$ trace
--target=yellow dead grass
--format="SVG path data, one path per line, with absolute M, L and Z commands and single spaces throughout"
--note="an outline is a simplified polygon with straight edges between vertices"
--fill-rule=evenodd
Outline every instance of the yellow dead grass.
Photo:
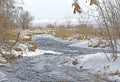
M 4 30 L 4 34 L 2 31 L 3 36 L 5 40 L 15 40 L 19 37 L 18 36 L 19 31 L 17 29 L 13 28 L 9 28 L 7 29 L 2 29 Z
M 35 51 L 37 48 L 37 44 L 36 44 L 32 42 L 28 44 L 30 44 L 30 46 L 28 46 L 28 50 L 31 51 Z
M 33 46 L 29 46 L 28 49 L 30 51 L 34 51 L 38 48 L 37 47 L 36 45 L 31 45 Z
M 72 32 L 69 28 L 65 28 L 62 27 L 58 28 L 55 30 L 55 36 L 63 39 L 67 39 L 72 36 Z

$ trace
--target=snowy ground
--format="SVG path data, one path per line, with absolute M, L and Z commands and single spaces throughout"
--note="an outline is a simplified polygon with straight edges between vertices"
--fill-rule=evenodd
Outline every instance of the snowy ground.
M 26 57 L 21 58 L 16 60 L 10 64 L 6 64 L 5 66 L 1 65 L 0 66 L 0 82 L 32 82 L 49 81 L 53 81 L 53 82 L 57 81 L 64 82 L 62 81 L 71 82 L 94 82 L 97 78 L 97 82 L 100 80 L 100 82 L 106 82 L 106 79 L 110 80 L 107 82 L 120 82 L 120 55 L 118 55 L 118 59 L 115 62 L 111 61 L 112 60 L 108 51 L 105 50 L 107 55 L 111 59 L 109 62 L 108 60 L 106 57 L 106 56 L 101 49 L 89 48 L 87 46 L 85 47 L 86 42 L 80 42 L 78 47 L 78 43 L 75 41 L 62 40 L 54 37 L 50 35 L 37 35 L 33 37 L 33 41 L 37 43 L 38 47 L 38 49 L 34 52 L 28 52 L 24 53 Z M 76 59 L 78 63 L 79 64 L 73 65 L 73 63 Z

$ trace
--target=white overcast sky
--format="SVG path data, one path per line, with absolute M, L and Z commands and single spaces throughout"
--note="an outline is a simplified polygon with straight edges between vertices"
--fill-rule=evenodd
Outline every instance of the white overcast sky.
M 32 15 L 36 18 L 50 18 L 48 19 L 55 18 L 60 18 L 71 17 L 75 17 L 79 16 L 79 14 L 75 14 L 74 16 L 73 11 L 73 9 L 71 5 L 73 2 L 73 0 L 23 0 L 25 4 L 24 5 L 24 9 L 30 12 L 31 12 Z M 83 11 L 87 11 L 89 9 L 85 8 L 86 4 L 88 6 L 89 3 L 84 2 L 87 0 L 79 0 L 80 7 L 81 5 L 83 10 Z

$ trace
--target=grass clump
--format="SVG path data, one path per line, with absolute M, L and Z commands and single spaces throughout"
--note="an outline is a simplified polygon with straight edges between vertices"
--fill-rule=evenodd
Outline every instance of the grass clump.
M 55 36 L 63 39 L 67 39 L 72 36 L 72 31 L 68 28 L 63 27 L 60 27 L 56 28 L 55 32 Z
M 34 43 L 30 43 L 30 46 L 28 46 L 28 50 L 31 51 L 35 51 L 37 49 L 37 45 Z

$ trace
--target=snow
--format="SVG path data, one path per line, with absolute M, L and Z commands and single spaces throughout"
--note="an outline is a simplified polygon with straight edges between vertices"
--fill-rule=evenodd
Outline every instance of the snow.
M 74 47 L 86 48 L 95 49 L 107 50 L 111 50 L 110 45 L 109 47 L 109 42 L 105 40 L 101 40 L 98 38 L 92 38 L 89 40 L 81 40 L 77 41 L 79 40 L 70 41 L 73 43 L 69 44 L 69 46 Z M 120 42 L 119 44 L 120 41 L 118 39 L 117 44 L 118 44 L 117 47 L 117 51 L 120 51 L 120 45 L 119 47 Z M 100 41 L 101 41 L 101 42 L 100 43 Z
M 112 76 L 109 74 L 114 73 L 118 70 L 120 73 L 120 59 L 119 61 L 120 57 L 120 53 L 118 56 L 118 58 L 115 62 L 111 61 L 108 61 L 105 55 L 105 53 L 95 53 L 97 54 L 93 54 L 81 55 L 76 57 L 78 60 L 78 65 L 74 66 L 71 62 L 70 67 L 73 67 L 80 68 L 80 66 L 83 66 L 82 70 L 83 69 L 89 69 L 89 73 L 93 74 L 97 74 L 98 73 L 102 75 L 102 74 L 106 74 L 106 75 L 110 80 L 114 80 L 119 79 L 120 82 L 120 77 L 118 75 Z M 47 53 L 60 54 L 60 53 L 49 50 L 48 51 L 44 50 L 36 50 L 36 52 L 30 52 L 26 55 L 29 56 L 34 56 L 38 55 L 42 54 L 40 55 Z M 44 67 L 41 65 L 44 65 L 45 62 L 41 63 L 43 64 L 40 63 L 39 65 L 39 63 L 35 65 L 35 68 L 34 66 L 33 70 L 38 72 L 42 70 L 45 71 Z M 112 59 L 109 53 L 107 53 L 108 57 Z M 63 65 L 68 66 L 70 62 L 67 62 L 69 63 L 67 63 Z M 51 69 L 53 68 L 49 68 L 49 70 Z M 67 57 L 66 57 L 67 59 L 69 58 Z M 37 61 L 36 59 L 35 61 Z
M 74 46 L 79 47 L 88 48 L 87 44 L 88 46 L 88 41 L 87 40 L 84 40 L 80 41 L 74 42 L 68 46 Z
M 62 38 L 58 38 L 50 34 L 41 34 L 39 35 L 34 35 L 36 36 L 32 38 L 33 40 L 37 38 L 45 38 L 54 40 L 66 43 L 76 42 L 77 41 L 64 40 Z
M 31 37 L 29 36 L 24 36 L 22 38 L 30 39 L 29 38 Z
M 118 60 L 115 61 L 115 62 L 107 60 L 106 55 L 105 57 L 105 53 L 97 53 L 95 54 L 90 54 L 82 56 L 82 59 L 80 55 L 79 60 L 79 62 L 84 63 L 85 63 L 83 67 L 86 69 L 93 69 L 95 72 L 95 70 L 98 71 L 103 67 L 105 66 L 109 66 L 110 68 L 110 69 L 106 71 L 112 71 L 119 70 L 120 66 L 119 62 L 120 63 L 119 57 L 120 59 L 120 53 L 118 56 Z M 109 53 L 107 53 L 107 55 L 112 61 L 112 58 L 111 58 Z
M 78 64 L 75 66 L 71 63 L 69 62 L 64 64 L 64 65 L 68 66 L 69 64 L 70 63 L 71 68 L 72 67 L 75 67 L 80 68 L 81 65 L 83 67 L 80 69 L 89 69 L 89 73 L 94 74 L 98 74 L 102 75 L 104 74 L 109 78 L 107 79 L 114 80 L 118 79 L 120 82 L 120 78 L 119 75 L 110 76 L 112 75 L 109 75 L 116 72 L 116 71 L 120 72 L 120 54 L 118 54 L 118 58 L 115 62 L 111 61 L 113 60 L 110 54 L 111 53 L 106 53 L 106 54 L 105 56 L 105 53 L 97 53 L 95 54 L 89 54 L 77 56 L 75 58 L 78 60 Z M 98 39 L 96 38 L 89 40 L 91 41 L 86 40 L 76 41 L 63 40 L 59 38 L 57 38 L 51 35 L 47 34 L 42 34 L 44 35 L 38 35 L 34 38 L 32 39 L 34 39 L 38 37 L 50 39 L 52 39 L 63 42 L 64 43 L 71 43 L 67 46 L 73 46 L 87 48 L 92 48 L 94 47 L 88 47 L 88 45 L 93 45 L 91 46 L 97 45 L 98 41 Z M 61 53 L 49 50 L 40 50 L 38 49 L 34 52 L 27 52 L 27 55 L 24 56 L 33 56 L 45 54 L 63 54 Z M 42 66 L 40 62 L 40 64 L 38 63 L 34 69 L 33 67 L 33 70 L 38 71 L 41 69 L 42 70 L 43 68 L 43 72 L 45 70 L 43 66 Z M 70 59 L 71 61 L 75 60 L 70 58 L 72 57 L 67 58 L 69 57 L 65 57 L 66 59 Z M 111 59 L 110 60 L 110 62 L 106 57 L 106 55 Z M 96 47 L 98 48 L 94 48 L 96 49 L 101 49 L 100 47 Z M 44 62 L 43 63 L 44 65 Z M 49 69 L 50 71 L 50 68 Z
M 89 69 L 89 73 L 92 74 L 99 74 L 100 76 L 104 75 L 107 76 L 108 79 L 113 81 L 116 80 L 118 81 L 116 82 L 119 82 L 120 80 L 119 74 L 117 75 L 112 75 L 112 74 L 117 72 L 120 73 L 120 54 L 118 54 L 118 59 L 114 62 L 115 61 L 111 61 L 113 60 L 110 54 L 108 53 L 106 53 L 106 55 L 110 58 L 110 62 L 107 58 L 106 59 L 105 53 L 95 53 L 97 54 L 92 54 L 82 55 L 74 57 L 76 60 L 77 58 L 78 64 L 75 66 L 71 63 L 70 66 L 71 67 L 77 67 L 75 68 L 82 69 Z M 67 66 L 70 62 L 63 65 Z M 71 59 L 72 61 L 75 59 Z M 82 68 L 79 67 L 83 66 L 82 67 Z
M 28 50 L 28 46 L 32 46 L 28 44 L 19 44 L 19 47 L 23 50 L 19 52 L 19 51 L 12 50 L 14 51 L 11 52 L 17 56 L 22 55 L 24 57 L 28 57 L 40 55 L 45 54 L 62 54 L 60 52 L 56 52 L 51 50 L 43 50 L 37 49 L 34 51 L 30 51 Z
M 82 69 L 89 69 L 89 73 L 91 74 L 95 74 L 106 75 L 109 80 L 117 80 L 117 82 L 119 82 L 120 80 L 120 79 L 119 75 L 111 75 L 111 74 L 116 72 L 117 70 L 119 74 L 120 70 L 120 54 L 118 54 L 118 57 L 116 61 L 114 63 L 112 56 L 111 58 L 111 54 L 109 53 L 105 53 L 107 54 L 100 52 L 99 53 L 91 54 L 89 54 L 77 56 L 73 57 L 76 58 L 78 61 L 78 63 L 75 67 L 72 63 L 73 60 L 75 60 L 70 58 L 72 57 L 67 58 L 69 57 L 65 57 L 66 59 L 71 60 L 70 62 L 63 64 L 66 66 L 70 65 L 70 67 L 74 67 Z M 103 49 L 100 47 L 95 48 L 91 47 L 88 47 L 89 40 L 88 42 L 88 40 L 74 41 L 64 40 L 54 37 L 55 36 L 44 34 L 46 35 L 37 35 L 34 39 L 39 37 L 43 37 L 48 39 L 52 39 L 63 42 L 66 43 L 64 42 L 69 43 L 69 42 L 71 43 L 67 46 L 71 46 L 71 47 L 73 46 L 85 48 L 99 49 Z M 98 40 L 97 38 L 95 39 L 91 39 L 91 42 L 93 42 L 91 45 L 95 44 L 96 45 Z M 106 54 L 109 57 L 110 61 L 106 58 Z M 36 67 L 36 69 L 37 69 L 41 67 Z M 83 66 L 82 67 L 82 68 L 79 67 Z M 105 49 L 107 49 L 106 47 Z
M 2 82 L 8 80 L 6 77 L 6 75 L 2 72 L 0 70 L 0 82 Z
M 32 38 L 35 39 L 41 37 L 42 38 L 43 37 L 44 38 L 56 40 L 60 40 L 52 35 L 48 34 L 39 34 L 41 35 L 36 35 Z
M 78 69 L 88 69 L 90 74 L 98 74 L 102 76 L 104 75 L 107 76 L 108 79 L 113 81 L 116 80 L 116 82 L 120 82 L 120 77 L 119 77 L 120 75 L 120 54 L 118 54 L 118 56 L 117 60 L 113 62 L 113 58 L 111 57 L 110 53 L 105 53 L 107 54 L 101 52 L 93 54 L 79 55 L 71 57 L 72 56 L 64 56 L 66 55 L 62 56 L 62 55 L 57 59 L 57 58 L 54 58 L 54 56 L 50 58 L 51 57 L 47 57 L 42 55 L 55 55 L 63 54 L 62 52 L 58 52 L 51 50 L 43 50 L 37 49 L 33 52 L 34 51 L 28 51 L 27 47 L 31 45 L 27 44 L 19 44 L 18 46 L 24 50 L 22 53 L 22 56 L 25 57 L 26 57 L 43 56 L 44 57 L 41 57 L 41 60 L 46 60 L 47 58 L 51 61 L 56 59 L 56 63 L 57 61 L 62 62 L 65 60 L 69 61 L 65 63 L 62 63 L 63 66 L 68 66 L 69 64 L 69 67 L 74 67 Z M 34 39 L 38 38 L 38 37 L 56 40 L 64 43 L 68 43 L 68 46 L 74 46 L 79 47 L 88 48 L 88 42 L 89 42 L 88 40 L 76 41 L 63 40 L 55 37 L 51 35 L 45 34 L 43 35 L 37 35 L 34 37 L 32 38 Z M 50 63 L 48 62 L 50 61 L 41 61 L 40 60 L 39 57 L 35 59 L 30 61 L 32 63 L 30 64 L 35 63 L 36 63 L 37 61 L 38 63 L 33 66 L 35 67 L 32 67 L 32 71 L 39 72 L 51 71 L 52 69 L 52 67 Z M 2 80 L 8 80 L 4 77 L 6 76 L 4 73 L 0 72 L 0 82 L 4 81 Z M 75 60 L 73 59 L 77 59 L 78 63 L 77 65 L 73 65 L 72 62 Z M 21 54 L 21 52 L 15 51 L 11 52 L 17 55 Z M 114 73 L 117 73 L 115 72 L 119 73 L 119 74 L 115 75 L 111 75 Z M 106 55 L 109 57 L 110 61 L 106 58 Z M 58 72 L 54 71 L 51 73 L 55 73 L 55 72 L 59 74 Z M 99 49 L 101 49 L 100 46 Z M 60 61 L 58 59 L 61 59 Z M 97 48 L 92 48 L 95 49 Z M 46 66 L 51 66 L 49 67 Z M 39 63 L 38 61 L 39 61 L 40 61 Z M 60 66 L 59 64 L 58 66 Z
M 27 51 L 27 52 L 23 54 L 23 56 L 28 57 L 40 55 L 45 54 L 62 54 L 60 52 L 56 52 L 51 50 L 42 50 L 36 49 L 36 51 L 35 52 L 29 51 Z
M 81 40 L 77 41 L 79 40 L 77 40 L 70 44 L 69 46 L 73 47 L 71 46 L 78 47 L 86 48 L 99 49 L 104 49 L 109 50 L 109 49 L 108 45 L 107 47 L 108 43 L 106 40 L 102 40 L 102 42 L 101 44 L 98 38 L 92 38 L 89 40 L 85 40 L 87 39 Z
M 18 51 L 12 50 L 12 52 L 11 53 L 17 56 L 22 55 L 24 57 L 25 56 L 26 57 L 35 56 L 43 54 L 62 54 L 60 52 L 56 52 L 51 50 L 43 50 L 37 49 L 34 51 L 29 51 L 28 48 L 29 46 L 33 46 L 31 44 L 27 43 L 18 43 L 17 47 L 21 49 L 22 49 L 22 51 Z M 8 51 L 7 53 L 9 53 Z M 52 37 L 52 36 L 51 35 L 51 37 Z
M 70 59 L 71 61 L 67 63 L 63 64 L 66 66 L 70 65 L 70 67 L 74 67 L 82 69 L 88 69 L 90 74 L 100 74 L 101 76 L 103 75 L 108 76 L 106 77 L 110 80 L 117 80 L 117 82 L 119 82 L 120 80 L 120 79 L 119 75 L 111 75 L 111 74 L 116 72 L 117 70 L 119 74 L 120 70 L 120 54 L 118 54 L 118 58 L 114 63 L 112 58 L 110 54 L 111 53 L 106 53 L 106 54 L 105 56 L 105 53 L 103 53 L 99 52 L 101 53 L 90 54 L 82 55 L 74 57 L 78 60 L 78 64 L 75 66 L 72 64 L 72 61 L 75 60 L 70 58 L 72 57 L 67 58 L 69 57 L 65 57 L 66 59 Z M 72 42 L 67 46 L 71 46 L 71 47 L 73 46 L 86 48 L 101 49 L 100 47 L 95 48 L 91 47 L 88 47 L 89 40 L 88 42 L 88 40 L 74 41 L 63 40 L 55 37 L 51 35 L 39 35 L 36 37 L 43 37 L 49 39 L 47 38 L 61 41 L 65 43 L 66 41 L 66 43 L 69 42 L 67 43 Z M 91 42 L 92 40 L 93 44 L 97 44 L 96 40 L 92 39 Z M 37 68 L 36 66 L 36 70 L 37 69 L 41 68 L 39 66 L 40 66 L 39 64 Z M 110 60 L 110 62 L 106 57 L 106 55 L 108 56 Z M 82 67 L 82 68 L 79 67 L 83 66 Z M 43 68 L 42 66 L 41 70 Z

